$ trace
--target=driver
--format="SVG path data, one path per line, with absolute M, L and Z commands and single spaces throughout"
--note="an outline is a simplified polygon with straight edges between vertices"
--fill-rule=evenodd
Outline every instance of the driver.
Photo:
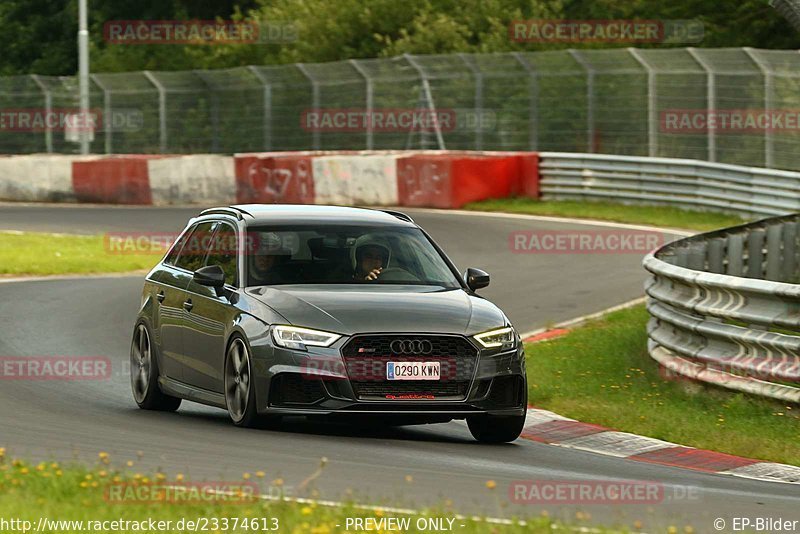
M 261 232 L 257 234 L 257 242 L 255 243 L 250 275 L 251 279 L 259 285 L 275 284 L 281 282 L 281 275 L 279 268 L 283 260 L 287 259 L 290 254 L 283 246 L 280 236 L 273 232 Z
M 373 281 L 377 280 L 383 270 L 388 268 L 391 255 L 390 248 L 381 240 L 369 235 L 359 237 L 352 250 L 351 260 L 354 272 L 353 279 L 359 281 Z

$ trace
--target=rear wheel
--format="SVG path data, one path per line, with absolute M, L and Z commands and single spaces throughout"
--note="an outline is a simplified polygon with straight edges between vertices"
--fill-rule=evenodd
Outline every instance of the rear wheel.
M 520 436 L 525 422 L 525 415 L 515 416 L 502 416 L 482 415 L 467 417 L 467 423 L 470 431 L 474 438 L 480 442 L 485 443 L 505 443 L 514 441 Z
M 158 386 L 158 378 L 159 374 L 157 360 L 154 356 L 149 331 L 144 323 L 139 323 L 135 329 L 131 347 L 130 364 L 131 385 L 134 398 L 138 406 L 143 409 L 162 411 L 176 411 L 181 403 L 181 399 L 164 394 Z
M 226 406 L 231 419 L 235 425 L 245 427 L 254 427 L 259 426 L 260 421 L 256 410 L 255 391 L 252 380 L 250 355 L 244 340 L 237 336 L 230 343 L 226 356 L 224 383 Z

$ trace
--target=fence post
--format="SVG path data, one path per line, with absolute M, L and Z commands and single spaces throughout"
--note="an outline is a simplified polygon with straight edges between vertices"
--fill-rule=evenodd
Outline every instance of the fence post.
M 482 150 L 482 141 L 483 92 L 483 75 L 477 67 L 473 63 L 473 59 L 465 54 L 459 52 L 458 56 L 471 72 L 472 72 L 475 82 L 474 108 L 476 115 L 475 138 L 475 150 Z
M 30 75 L 33 80 L 42 91 L 44 96 L 45 104 L 45 111 L 48 117 L 51 115 L 52 109 L 52 93 L 42 81 L 39 76 L 40 75 Z M 49 125 L 49 121 L 48 120 L 45 129 L 45 145 L 47 153 L 53 153 L 53 141 L 52 130 Z
M 272 87 L 268 77 L 255 66 L 250 66 L 246 67 L 259 81 L 263 87 L 263 120 L 262 129 L 264 150 L 269 151 L 272 149 L 271 136 Z
M 441 151 L 446 149 L 438 119 L 436 116 L 436 109 L 431 92 L 429 80 L 423 69 L 418 63 L 414 57 L 407 53 L 402 55 L 417 72 L 422 82 L 423 91 L 430 111 L 434 116 L 434 124 L 438 147 Z
M 569 49 L 568 53 L 586 70 L 587 76 L 587 151 L 591 153 L 595 153 L 595 141 L 594 137 L 595 131 L 595 96 L 594 92 L 595 70 L 580 54 L 576 49 Z
M 699 55 L 696 49 L 691 46 L 686 49 L 693 58 L 704 70 L 707 76 L 707 117 L 716 112 L 716 78 L 713 70 L 707 61 Z M 712 162 L 716 162 L 716 129 L 707 127 L 707 139 L 708 161 Z
M 90 74 L 90 78 L 103 92 L 104 109 L 103 112 L 103 120 L 102 124 L 104 130 L 105 154 L 112 154 L 112 142 L 113 128 L 111 114 L 111 96 L 110 91 L 95 74 Z
M 312 88 L 312 107 L 314 111 L 319 111 L 320 107 L 320 99 L 319 84 L 315 77 L 311 74 L 303 63 L 294 64 L 300 72 L 309 80 Z M 314 150 L 320 150 L 321 143 L 320 132 L 319 128 L 316 128 L 312 133 L 312 142 Z
M 192 73 L 196 75 L 204 84 L 211 100 L 211 124 L 212 128 L 211 151 L 213 153 L 219 152 L 219 96 L 213 85 L 208 81 L 204 72 L 200 70 L 193 70 Z
M 529 79 L 528 89 L 529 93 L 529 150 L 536 151 L 538 147 L 538 101 L 539 85 L 538 74 L 528 60 L 519 52 L 513 52 L 512 55 L 522 66 L 527 72 Z
M 146 70 L 142 72 L 146 78 L 152 83 L 159 93 L 159 149 L 161 153 L 166 153 L 168 140 L 167 136 L 166 97 L 166 89 L 161 82 L 157 80 L 153 74 L 150 71 Z
M 649 158 L 658 156 L 658 127 L 656 73 L 652 66 L 641 53 L 638 49 L 632 47 L 627 50 L 641 66 L 646 70 L 648 78 L 648 151 Z
M 769 112 L 773 107 L 774 81 L 773 72 L 769 65 L 760 57 L 758 56 L 756 51 L 749 47 L 745 47 L 743 50 L 759 69 L 764 79 L 764 111 Z M 772 128 L 765 128 L 764 137 L 765 167 L 772 168 L 775 166 L 774 161 L 774 141 Z
M 374 96 L 373 83 L 367 71 L 360 65 L 356 59 L 350 59 L 349 62 L 354 68 L 365 80 L 365 105 L 367 117 L 366 132 L 366 150 L 373 150 L 374 146 L 373 137 L 373 108 L 374 104 L 373 97 Z

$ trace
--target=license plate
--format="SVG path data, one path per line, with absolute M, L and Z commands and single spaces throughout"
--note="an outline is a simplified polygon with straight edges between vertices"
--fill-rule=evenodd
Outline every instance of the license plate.
M 440 380 L 440 362 L 387 362 L 387 380 Z

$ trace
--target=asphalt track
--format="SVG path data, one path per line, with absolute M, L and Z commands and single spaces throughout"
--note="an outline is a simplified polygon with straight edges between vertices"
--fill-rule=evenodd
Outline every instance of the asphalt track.
M 488 446 L 475 443 L 462 423 L 375 430 L 296 419 L 270 430 L 249 430 L 233 428 L 224 412 L 186 403 L 175 415 L 138 411 L 131 397 L 127 371 L 129 341 L 142 283 L 140 276 L 0 284 L 0 356 L 108 356 L 112 361 L 112 377 L 108 380 L 74 382 L 5 380 L 0 386 L 0 442 L 11 454 L 25 458 L 94 461 L 101 450 L 110 453 L 114 467 L 133 459 L 136 470 L 186 474 L 194 480 L 239 480 L 243 472 L 265 471 L 270 479 L 282 476 L 287 486 L 294 487 L 316 470 L 323 455 L 329 461 L 313 484 L 321 498 L 336 500 L 351 495 L 361 502 L 412 507 L 430 506 L 450 500 L 455 511 L 466 514 L 533 516 L 546 509 L 551 517 L 575 521 L 576 510 L 590 513 L 589 523 L 630 525 L 641 520 L 644 530 L 690 525 L 698 532 L 715 532 L 711 522 L 719 516 L 730 525 L 734 516 L 800 519 L 800 486 L 756 481 L 639 463 L 520 440 L 510 445 Z M 418 222 L 428 229 L 462 269 L 470 265 L 485 268 L 493 275 L 492 285 L 483 293 L 504 308 L 520 330 L 528 330 L 605 308 L 641 295 L 644 277 L 637 254 L 511 254 L 508 233 L 520 230 L 598 230 L 591 226 L 498 217 L 491 218 L 409 210 Z M 116 208 L 1 205 L 0 229 L 93 233 L 122 230 L 177 231 L 198 208 Z M 620 505 L 518 505 L 509 503 L 508 486 L 514 480 L 622 481 L 639 480 L 663 483 L 667 498 L 661 503 Z M 488 479 L 497 482 L 494 491 L 484 486 Z

